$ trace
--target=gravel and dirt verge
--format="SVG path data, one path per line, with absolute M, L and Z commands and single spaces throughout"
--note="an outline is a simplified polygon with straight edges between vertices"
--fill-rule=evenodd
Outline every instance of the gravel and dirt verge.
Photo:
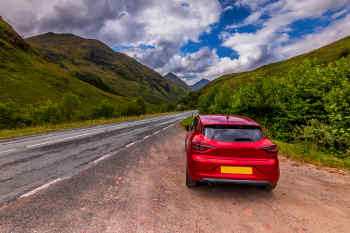
M 185 160 L 184 143 L 185 131 L 178 125 L 121 151 L 108 159 L 70 179 L 58 183 L 30 197 L 21 199 L 0 208 L 0 233 L 35 232 L 85 232 L 119 232 L 123 233 L 134 232 L 242 232 L 322 232 L 327 233 L 350 232 L 350 173 L 326 169 L 319 169 L 312 165 L 303 164 L 281 157 L 281 177 L 279 185 L 273 192 L 267 192 L 255 187 L 231 185 L 218 185 L 210 186 L 205 184 L 195 189 L 188 189 L 185 185 Z

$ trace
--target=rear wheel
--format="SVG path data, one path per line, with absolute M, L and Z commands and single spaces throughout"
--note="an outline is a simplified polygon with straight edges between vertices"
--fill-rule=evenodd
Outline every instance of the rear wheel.
M 188 173 L 188 169 L 186 167 L 186 186 L 189 188 L 197 187 L 198 186 L 198 182 L 191 179 Z
M 278 184 L 270 185 L 272 184 L 268 185 L 261 186 L 262 189 L 269 192 L 275 189 L 277 185 Z

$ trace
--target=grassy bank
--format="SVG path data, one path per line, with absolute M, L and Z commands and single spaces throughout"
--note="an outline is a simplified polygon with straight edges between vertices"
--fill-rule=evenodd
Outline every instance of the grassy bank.
M 291 143 L 287 143 L 279 141 L 273 140 L 278 146 L 279 150 L 279 154 L 281 154 L 293 159 L 309 163 L 337 168 L 345 168 L 350 169 L 350 159 L 341 159 L 330 153 L 321 151 L 318 149 L 317 145 L 303 142 Z
M 181 120 L 181 125 L 185 128 L 186 125 L 190 125 L 194 117 L 189 117 L 187 118 L 182 121 Z
M 279 154 L 283 155 L 289 158 L 297 160 L 318 165 L 327 166 L 337 168 L 343 168 L 350 169 L 350 159 L 340 159 L 336 157 L 332 154 L 328 152 L 324 152 L 320 151 L 317 145 L 303 142 L 293 143 L 287 143 L 276 140 L 272 140 L 278 145 L 279 150 Z M 185 119 L 180 124 L 185 128 L 186 125 L 190 125 L 193 118 L 194 117 L 190 117 Z
M 125 117 L 106 119 L 91 120 L 83 121 L 79 121 L 66 123 L 56 124 L 48 124 L 40 126 L 22 128 L 5 130 L 0 130 L 0 139 L 12 138 L 14 137 L 30 135 L 49 132 L 69 129 L 76 128 L 92 126 L 103 124 L 114 123 L 122 122 L 132 120 L 137 120 L 154 117 L 158 116 L 162 116 L 171 114 L 176 112 L 169 112 L 167 113 L 162 113 L 150 114 L 138 116 L 129 117 Z

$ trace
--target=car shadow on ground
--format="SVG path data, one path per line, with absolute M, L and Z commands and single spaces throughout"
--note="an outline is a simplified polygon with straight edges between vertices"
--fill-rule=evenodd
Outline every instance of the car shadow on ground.
M 238 199 L 241 201 L 247 200 L 247 202 L 254 200 L 258 201 L 261 200 L 271 200 L 275 198 L 275 193 L 279 187 L 272 191 L 267 191 L 262 189 L 262 187 L 249 185 L 231 184 L 214 184 L 202 183 L 197 187 L 190 191 L 197 193 L 195 194 L 203 197 L 215 199 L 221 198 L 225 199 L 226 198 Z

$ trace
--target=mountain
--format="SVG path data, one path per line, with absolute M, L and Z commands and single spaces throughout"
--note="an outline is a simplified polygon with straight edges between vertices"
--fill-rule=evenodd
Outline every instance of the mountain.
M 206 79 L 202 79 L 196 83 L 195 84 L 191 86 L 191 89 L 194 91 L 196 91 L 207 85 L 210 81 Z
M 168 74 L 164 76 L 164 78 L 177 84 L 181 87 L 186 90 L 190 90 L 191 89 L 184 81 L 174 74 L 172 73 L 168 73 Z
M 134 59 L 124 54 L 116 52 L 102 42 L 92 39 L 87 39 L 70 34 L 63 34 L 48 33 L 41 35 L 26 39 L 27 42 L 43 54 L 47 60 L 58 65 L 72 76 L 106 92 L 119 96 L 128 97 L 133 97 L 142 96 L 146 101 L 154 104 L 165 103 L 169 101 L 175 101 L 182 97 L 185 93 L 184 89 L 175 83 L 164 79 L 160 74 L 149 68 L 141 64 Z
M 246 83 L 254 81 L 254 76 L 258 74 L 263 77 L 268 78 L 279 75 L 289 70 L 296 65 L 301 63 L 307 59 L 312 60 L 318 64 L 322 65 L 326 65 L 339 59 L 350 55 L 350 36 L 348 36 L 335 42 L 305 54 L 300 55 L 286 60 L 274 63 L 269 64 L 252 71 L 239 73 L 235 73 L 222 76 L 217 79 L 212 81 L 207 85 L 201 89 L 199 91 L 198 95 L 199 97 L 209 92 L 212 88 L 221 88 L 225 84 L 235 88 L 245 84 Z
M 53 102 L 60 100 L 65 93 L 72 93 L 82 98 L 87 105 L 91 105 L 106 100 L 117 102 L 123 102 L 127 99 L 103 91 L 93 86 L 74 77 L 66 70 L 46 60 L 44 56 L 37 50 L 24 40 L 13 29 L 13 28 L 0 17 L 0 102 L 5 103 L 12 102 L 18 105 L 33 104 L 45 102 L 50 99 Z

